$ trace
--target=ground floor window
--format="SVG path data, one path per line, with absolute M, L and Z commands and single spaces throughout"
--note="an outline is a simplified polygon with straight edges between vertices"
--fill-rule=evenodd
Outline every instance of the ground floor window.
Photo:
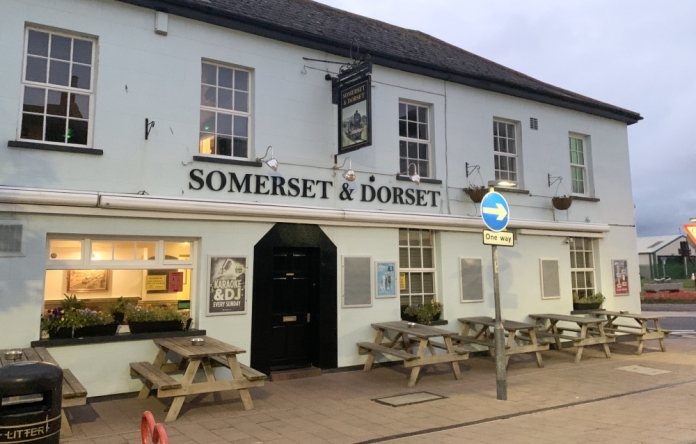
M 435 255 L 434 249 L 433 234 L 431 230 L 405 229 L 399 229 L 399 260 L 400 282 L 400 301 L 402 308 L 409 305 L 429 303 L 436 300 L 435 277 L 436 272 L 434 259 Z
M 593 242 L 591 238 L 573 237 L 570 243 L 570 253 L 571 275 L 573 299 L 584 298 L 594 295 L 596 291 L 596 286 L 594 264 L 594 257 Z

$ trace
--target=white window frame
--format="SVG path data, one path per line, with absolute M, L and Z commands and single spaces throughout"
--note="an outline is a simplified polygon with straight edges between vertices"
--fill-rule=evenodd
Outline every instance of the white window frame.
M 94 117 L 95 111 L 95 102 L 97 62 L 97 38 L 77 33 L 33 26 L 25 26 L 22 68 L 21 89 L 19 107 L 19 121 L 16 136 L 17 140 L 27 142 L 82 148 L 93 148 L 93 138 L 95 121 Z M 24 108 L 25 87 L 48 89 L 62 92 L 79 94 L 89 96 L 89 102 L 88 131 L 86 144 L 78 144 L 45 140 L 46 128 L 47 104 L 44 99 L 43 123 L 43 131 L 42 140 L 34 139 L 25 139 L 21 137 Z M 46 83 L 26 80 L 26 69 L 28 56 L 29 32 L 34 31 L 74 39 L 87 40 L 92 43 L 92 57 L 90 67 L 90 89 L 85 89 L 48 83 L 50 72 L 50 63 L 47 62 Z M 69 112 L 66 117 L 66 129 L 70 118 Z M 50 42 L 49 45 L 49 55 L 45 58 L 50 62 Z M 28 114 L 39 115 L 38 113 L 28 112 Z M 74 62 L 69 60 L 71 67 Z M 32 57 L 44 57 L 32 55 Z
M 584 196 L 590 196 L 590 191 L 588 162 L 589 158 L 589 148 L 588 137 L 586 136 L 574 133 L 569 133 L 568 139 L 570 167 L 570 179 L 571 195 Z M 572 139 L 579 140 L 582 144 L 582 157 L 583 163 L 574 163 L 572 153 Z M 573 173 L 574 168 L 582 169 L 583 191 L 582 193 L 574 191 L 574 185 L 575 179 Z
M 196 242 L 192 239 L 165 238 L 133 237 L 126 236 L 118 237 L 108 237 L 96 236 L 84 237 L 65 235 L 49 235 L 46 241 L 46 270 L 92 269 L 170 269 L 193 268 L 196 246 Z M 155 260 L 92 260 L 92 241 L 101 242 L 152 242 L 156 244 Z M 51 260 L 50 255 L 50 244 L 51 240 L 72 240 L 81 242 L 81 260 Z M 164 247 L 165 242 L 191 242 L 191 253 L 188 260 L 165 260 Z
M 401 175 L 410 176 L 414 172 L 410 165 L 413 162 L 416 166 L 416 172 L 423 178 L 433 178 L 433 158 L 432 141 L 432 120 L 431 105 L 404 100 L 399 100 L 399 106 L 404 105 L 407 107 L 406 120 L 401 119 L 399 114 L 397 117 L 399 124 L 406 121 L 406 132 L 407 136 L 402 136 L 399 127 L 399 171 Z M 408 106 L 417 106 L 416 113 L 418 116 L 418 108 L 424 108 L 426 112 L 427 122 L 421 123 L 417 120 L 416 126 L 426 125 L 427 131 L 427 138 L 425 139 L 408 137 Z M 427 146 L 427 158 L 423 161 L 419 156 L 415 158 L 408 157 L 408 143 L 423 144 Z M 406 143 L 406 157 L 401 155 L 401 142 Z M 419 165 L 424 162 L 427 166 L 427 170 L 423 171 Z M 406 158 L 406 170 L 403 170 L 402 159 Z
M 202 59 L 200 65 L 202 71 L 204 64 L 233 70 L 245 72 L 248 74 L 248 108 L 248 112 L 236 111 L 237 110 L 216 107 L 206 106 L 202 104 L 202 96 L 199 102 L 199 117 L 198 121 L 199 125 L 198 135 L 199 139 L 197 156 L 198 155 L 223 159 L 232 159 L 246 161 L 251 160 L 253 150 L 252 129 L 253 125 L 252 118 L 253 114 L 252 103 L 252 95 L 253 73 L 251 69 L 206 59 Z M 231 155 L 214 154 L 204 153 L 200 151 L 200 136 L 202 132 L 200 128 L 200 111 L 206 111 L 215 113 L 216 117 L 216 130 L 214 134 L 217 151 L 217 121 L 217 113 L 232 115 L 232 120 L 231 151 Z M 247 118 L 247 157 L 234 157 L 234 116 L 241 116 Z M 202 73 L 198 83 L 200 89 L 204 85 L 209 85 L 202 83 Z M 234 95 L 235 88 L 233 82 L 232 90 Z M 218 84 L 215 88 L 219 88 Z
M 403 268 L 399 259 L 399 279 L 401 279 L 401 274 L 405 273 L 407 282 L 407 288 L 411 289 L 410 282 L 410 275 L 418 273 L 424 274 L 428 273 L 432 273 L 433 279 L 433 287 L 432 300 L 438 303 L 437 272 L 436 245 L 433 230 L 410 229 L 402 228 L 400 230 L 406 230 L 408 242 L 406 246 L 399 244 L 399 249 L 407 247 L 410 259 L 410 250 L 417 247 L 421 253 L 421 266 L 423 263 L 423 254 L 422 235 L 421 237 L 421 246 L 410 246 L 410 235 L 407 234 L 413 231 L 429 231 L 432 245 L 430 248 L 432 251 L 432 268 Z M 411 292 L 407 295 L 409 299 L 409 305 L 426 303 L 426 296 L 431 294 L 424 291 L 415 295 Z M 402 290 L 399 290 L 399 299 L 401 305 L 401 298 L 406 295 L 402 294 Z M 420 297 L 420 301 L 414 301 L 414 297 Z
M 521 169 L 521 139 L 520 122 L 494 117 L 493 120 L 493 132 L 494 176 L 496 180 L 512 180 L 516 185 L 512 188 L 521 188 L 522 178 Z M 508 135 L 509 125 L 512 125 L 514 130 L 514 137 L 515 153 L 503 152 L 496 149 L 499 145 L 501 139 L 506 141 L 506 151 L 507 149 L 507 141 L 511 139 Z M 509 159 L 514 159 L 515 166 L 514 170 L 508 169 L 504 170 L 500 169 L 500 158 L 505 158 L 509 166 Z M 502 124 L 506 126 L 506 136 L 500 136 L 498 126 Z M 495 161 L 498 157 L 498 168 L 495 167 Z M 510 173 L 514 173 L 514 178 L 510 178 Z
M 596 247 L 594 238 L 572 237 L 569 250 L 570 260 L 571 284 L 572 293 L 573 297 L 578 296 L 580 297 L 594 295 L 597 291 L 598 287 L 596 265 L 597 259 L 595 251 Z M 574 276 L 575 273 L 588 273 L 592 274 L 593 287 L 588 287 L 585 285 L 581 288 L 577 283 L 577 275 Z M 583 260 L 586 267 L 577 267 L 577 254 L 579 253 L 584 255 Z M 592 260 L 592 267 L 587 267 L 586 254 L 589 253 Z M 590 249 L 585 249 L 585 241 L 589 241 Z M 582 249 L 578 249 L 577 244 L 583 242 Z M 584 291 L 586 295 L 581 295 L 579 291 Z

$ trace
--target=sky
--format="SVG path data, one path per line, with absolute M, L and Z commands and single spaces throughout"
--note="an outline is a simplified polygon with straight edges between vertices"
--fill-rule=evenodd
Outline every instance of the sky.
M 406 28 L 418 30 L 540 80 L 641 114 L 645 119 L 628 127 L 631 174 L 638 236 L 683 234 L 682 226 L 696 216 L 696 131 L 688 123 L 695 118 L 688 113 L 696 107 L 696 0 L 486 0 L 317 0 L 321 3 Z

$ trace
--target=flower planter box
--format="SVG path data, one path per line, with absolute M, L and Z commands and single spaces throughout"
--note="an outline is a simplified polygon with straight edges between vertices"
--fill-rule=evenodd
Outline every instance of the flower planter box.
M 181 321 L 174 320 L 172 321 L 160 321 L 138 322 L 129 322 L 128 324 L 131 333 L 168 332 L 173 331 L 181 331 L 185 329 Z
M 91 326 L 76 328 L 73 335 L 72 329 L 63 327 L 55 331 L 49 331 L 49 339 L 65 339 L 85 337 L 104 336 L 114 336 L 119 325 L 113 322 L 112 324 Z
M 576 310 L 587 310 L 598 309 L 600 308 L 602 303 L 601 302 L 595 303 L 575 303 L 574 301 L 573 305 L 573 309 Z

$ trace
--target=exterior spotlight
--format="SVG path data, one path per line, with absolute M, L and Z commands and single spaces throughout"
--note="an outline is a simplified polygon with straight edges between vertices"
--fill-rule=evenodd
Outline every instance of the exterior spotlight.
M 343 167 L 347 161 L 349 162 L 349 166 L 347 170 L 342 174 L 342 177 L 346 180 L 350 182 L 352 182 L 356 179 L 356 175 L 353 169 L 352 168 L 352 162 L 350 158 L 346 158 L 340 166 L 337 165 L 337 163 L 334 164 L 333 169 L 339 169 Z
M 505 180 L 492 180 L 488 181 L 488 187 L 489 187 L 492 192 L 496 186 L 505 187 L 513 187 L 517 185 L 517 182 L 513 181 Z
M 410 163 L 409 166 L 407 170 L 407 174 L 411 173 L 410 172 L 410 167 L 414 165 L 414 174 L 409 176 L 411 180 L 412 181 L 417 185 L 419 185 L 421 181 L 421 178 L 418 173 L 418 169 L 415 163 Z
M 272 169 L 273 171 L 277 171 L 278 167 L 279 167 L 279 163 L 274 157 L 273 150 L 272 146 L 269 146 L 266 151 L 266 152 L 263 157 L 257 158 L 256 159 L 257 162 L 264 161 L 266 158 L 270 149 L 271 153 L 271 158 L 267 160 L 265 160 L 266 165 Z

